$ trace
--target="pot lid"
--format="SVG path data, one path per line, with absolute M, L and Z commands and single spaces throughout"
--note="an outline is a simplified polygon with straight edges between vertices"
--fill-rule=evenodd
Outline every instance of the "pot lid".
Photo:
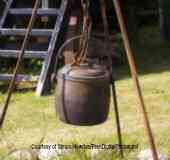
M 104 67 L 97 65 L 91 65 L 91 66 L 87 64 L 81 64 L 80 66 L 76 66 L 72 68 L 68 75 L 71 77 L 76 78 L 94 78 L 98 77 L 103 76 L 106 74 L 106 69 Z

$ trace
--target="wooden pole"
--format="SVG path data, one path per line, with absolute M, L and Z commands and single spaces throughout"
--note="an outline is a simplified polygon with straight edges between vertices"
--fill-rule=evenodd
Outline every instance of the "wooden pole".
M 143 97 L 140 86 L 137 74 L 136 66 L 135 63 L 132 50 L 130 44 L 127 32 L 124 21 L 120 6 L 119 1 L 117 0 L 113 0 L 113 2 L 117 17 L 120 27 L 123 39 L 123 41 L 125 48 L 129 64 L 131 72 L 132 77 L 133 79 L 136 92 L 139 99 L 140 109 L 143 115 L 144 124 L 146 131 L 148 139 L 152 152 L 153 158 L 154 160 L 158 160 L 158 156 L 154 139 L 150 125 L 149 120 L 145 106 Z
M 111 85 L 113 100 L 115 113 L 115 117 L 117 129 L 118 142 L 120 149 L 120 155 L 123 159 L 124 155 L 123 150 L 122 145 L 123 147 L 122 138 L 121 128 L 120 121 L 119 110 L 117 100 L 116 88 L 114 79 L 112 75 L 113 74 L 112 71 L 113 73 L 112 66 L 112 58 L 110 54 L 108 57 L 109 61 L 111 78 Z M 106 5 L 105 0 L 100 0 L 100 2 L 102 17 L 104 26 L 105 38 L 106 43 L 110 42 L 109 41 L 109 25 L 107 20 L 106 9 Z M 106 45 L 107 47 L 107 44 Z
M 35 21 L 38 9 L 40 4 L 40 0 L 36 0 L 32 15 L 29 23 L 25 37 L 19 54 L 16 66 L 14 70 L 13 76 L 9 86 L 6 100 L 3 108 L 2 113 L 0 116 L 0 129 L 2 128 L 6 115 L 9 105 L 12 95 L 14 87 L 17 77 L 18 72 L 22 61 L 22 59 L 24 55 L 25 50 L 29 41 L 30 35 L 31 32 Z
M 120 121 L 119 111 L 117 99 L 116 88 L 114 79 L 112 79 L 112 86 L 111 84 L 112 89 L 112 93 L 114 106 L 115 112 L 115 117 L 117 126 L 117 130 L 118 140 L 120 151 L 120 155 L 123 159 L 124 155 L 123 148 L 122 135 Z

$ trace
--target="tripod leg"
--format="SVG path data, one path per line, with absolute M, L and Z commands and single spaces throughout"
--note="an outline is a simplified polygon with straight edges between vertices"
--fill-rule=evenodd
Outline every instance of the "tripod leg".
M 120 122 L 119 112 L 117 100 L 116 89 L 115 85 L 115 81 L 113 80 L 111 87 L 112 87 L 112 93 L 114 106 L 115 112 L 115 116 L 117 128 L 118 141 L 119 145 L 120 149 L 119 147 L 120 151 L 120 155 L 122 159 L 124 156 L 123 150 L 122 146 L 123 148 L 122 141 L 122 136 Z
M 40 3 L 40 0 L 36 0 L 32 14 L 30 21 L 27 28 L 27 31 L 24 38 L 21 48 L 20 53 L 19 52 L 17 63 L 14 70 L 12 79 L 9 86 L 6 101 L 5 99 L 5 103 L 3 107 L 2 112 L 0 116 L 0 129 L 2 129 L 3 124 L 5 120 L 8 108 L 9 108 L 9 104 L 11 99 L 14 87 L 17 76 L 22 60 L 27 46 L 29 41 L 31 31 L 32 31 L 33 26 L 36 19 L 37 14 Z
M 120 6 L 119 1 L 120 0 L 113 0 L 113 2 L 116 13 L 120 28 L 122 35 L 123 41 L 125 48 L 128 60 L 129 65 L 130 67 L 131 73 L 134 83 L 135 88 L 139 101 L 140 107 L 139 105 L 142 114 L 143 116 L 144 124 L 148 139 L 152 151 L 152 155 L 154 160 L 158 160 L 158 156 L 156 146 L 154 139 L 154 138 L 150 124 L 149 119 L 146 108 L 145 107 L 143 96 L 141 90 L 141 89 L 138 78 L 137 71 L 134 59 L 132 50 L 130 44 L 127 31 L 125 25 L 123 17 Z
M 111 78 L 112 82 L 111 81 L 113 100 L 115 112 L 115 115 L 117 128 L 118 140 L 120 152 L 120 156 L 123 158 L 124 153 L 123 155 L 122 141 L 122 137 L 120 124 L 119 113 L 117 101 L 116 91 L 114 79 Z M 105 36 L 106 45 L 108 44 L 106 43 L 110 41 L 109 38 L 109 25 L 107 20 L 106 9 L 106 5 L 105 0 L 100 0 L 100 4 L 102 17 L 104 26 L 104 30 Z M 108 60 L 110 69 L 109 69 L 110 71 L 111 76 L 112 74 L 112 58 L 110 54 L 108 57 Z

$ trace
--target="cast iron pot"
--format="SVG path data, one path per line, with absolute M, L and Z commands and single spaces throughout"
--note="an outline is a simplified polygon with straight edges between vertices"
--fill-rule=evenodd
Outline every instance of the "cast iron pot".
M 59 115 L 60 120 L 68 124 L 79 125 L 94 125 L 102 123 L 106 121 L 109 112 L 110 100 L 110 76 L 108 70 L 102 66 L 98 65 L 81 64 L 80 66 L 75 66 L 67 65 L 60 69 L 57 76 L 58 82 L 56 92 L 56 110 Z

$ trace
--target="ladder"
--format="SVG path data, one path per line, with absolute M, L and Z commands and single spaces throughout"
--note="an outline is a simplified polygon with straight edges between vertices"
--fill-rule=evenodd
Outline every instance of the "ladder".
M 48 87 L 50 78 L 51 68 L 54 62 L 54 60 L 56 56 L 56 44 L 58 45 L 61 38 L 60 39 L 60 34 L 62 30 L 62 26 L 64 22 L 64 16 L 66 15 L 66 11 L 68 7 L 68 1 L 66 0 L 61 0 L 61 2 L 59 8 L 49 8 L 48 0 L 42 0 L 42 8 L 39 8 L 38 13 L 38 17 L 46 17 L 46 19 L 52 17 L 55 19 L 54 23 L 53 28 L 33 28 L 32 33 L 31 31 L 31 36 L 36 37 L 47 37 L 48 39 L 48 43 L 46 48 L 42 47 L 41 46 L 40 50 L 34 49 L 28 49 L 26 50 L 24 55 L 24 59 L 38 59 L 43 61 L 40 75 L 38 75 L 36 79 L 37 83 L 36 91 L 36 95 L 41 96 Z M 20 0 L 10 0 L 6 1 L 6 6 L 4 10 L 3 14 L 0 20 L 0 37 L 8 36 L 9 37 L 13 37 L 24 36 L 26 32 L 26 28 L 16 27 L 12 27 L 16 24 L 11 24 L 11 25 L 7 27 L 7 25 L 9 21 L 9 16 L 15 17 L 17 21 L 22 21 L 22 18 L 31 16 L 33 8 L 23 8 L 15 7 L 15 3 Z M 5 58 L 17 58 L 18 54 L 21 51 L 18 49 L 14 49 L 9 47 L 3 46 L 3 48 L 0 44 L 0 59 Z M 26 75 L 18 75 L 17 80 L 18 81 L 30 81 L 32 80 L 32 76 Z M 0 81 L 8 81 L 12 78 L 12 74 L 0 74 Z

